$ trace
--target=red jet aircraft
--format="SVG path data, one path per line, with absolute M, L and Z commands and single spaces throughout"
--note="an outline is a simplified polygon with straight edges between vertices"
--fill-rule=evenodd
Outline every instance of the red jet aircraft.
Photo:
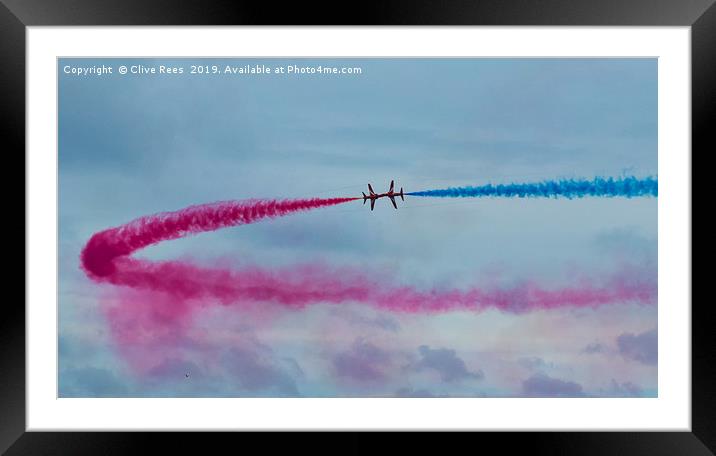
M 389 197 L 395 209 L 397 209 L 397 205 L 394 196 L 400 196 L 401 200 L 405 201 L 404 200 L 403 188 L 401 186 L 399 194 L 394 192 L 394 181 L 391 180 L 390 187 L 389 191 L 385 193 L 380 194 L 376 194 L 372 188 L 371 184 L 368 184 L 369 194 L 362 193 L 363 197 L 364 205 L 369 198 L 371 202 L 371 211 L 374 210 L 375 201 L 380 198 L 385 197 Z

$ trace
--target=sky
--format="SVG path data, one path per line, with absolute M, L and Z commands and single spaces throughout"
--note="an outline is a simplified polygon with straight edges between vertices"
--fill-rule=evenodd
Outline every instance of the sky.
M 94 233 L 154 213 L 224 200 L 360 196 L 369 181 L 377 191 L 385 191 L 391 178 L 407 192 L 452 186 L 531 182 L 550 179 L 657 175 L 657 59 L 59 59 L 59 198 L 59 397 L 605 397 L 657 396 L 657 307 L 624 301 L 594 308 L 540 310 L 515 314 L 496 310 L 409 314 L 378 310 L 361 302 L 319 303 L 300 309 L 286 309 L 267 302 L 250 309 L 206 304 L 179 327 L 168 326 L 171 337 L 141 325 L 140 315 L 178 304 L 163 297 L 92 281 L 80 267 L 80 251 Z M 634 269 L 656 281 L 657 249 L 657 198 L 510 199 L 490 198 L 450 199 L 407 197 L 396 212 L 386 200 L 379 200 L 373 213 L 359 201 L 166 242 L 141 250 L 136 257 L 154 261 L 179 259 L 203 266 L 290 268 L 300 263 L 363 270 L 418 289 L 452 290 L 488 284 L 508 285 L 531 281 L 553 289 Z M 361 74 L 190 74 L 191 65 L 241 67 L 245 65 L 359 67 Z M 184 74 L 118 74 L 118 65 L 184 67 Z M 64 72 L 65 67 L 90 67 L 113 66 L 113 74 L 83 76 Z M 120 331 L 132 331 L 133 338 L 121 337 Z

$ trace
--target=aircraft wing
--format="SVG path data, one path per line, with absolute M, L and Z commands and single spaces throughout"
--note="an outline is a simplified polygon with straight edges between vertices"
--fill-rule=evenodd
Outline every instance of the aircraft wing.
M 375 194 L 375 193 L 371 185 L 372 184 L 368 184 L 368 188 L 371 195 Z
M 393 196 L 392 195 L 390 196 L 389 197 L 395 209 L 397 209 L 396 201 L 395 200 Z
M 394 182 L 395 181 L 391 180 L 389 192 L 393 192 L 394 190 Z
M 375 201 L 376 201 L 375 199 L 371 199 L 371 211 L 375 210 L 374 209 Z

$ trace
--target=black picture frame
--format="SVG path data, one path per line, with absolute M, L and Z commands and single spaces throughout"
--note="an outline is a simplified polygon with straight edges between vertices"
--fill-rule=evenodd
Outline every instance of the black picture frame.
M 706 154 L 716 113 L 716 7 L 713 0 L 463 0 L 444 2 L 424 0 L 379 0 L 347 3 L 196 0 L 173 1 L 169 0 L 0 0 L 0 139 L 3 145 L 6 177 L 18 173 L 23 163 L 7 161 L 25 155 L 25 36 L 27 26 L 100 25 L 431 25 L 451 26 L 472 25 L 669 26 L 690 26 L 692 43 L 692 150 Z M 519 439 L 500 433 L 482 433 L 473 439 L 475 451 L 499 442 L 500 452 L 508 454 L 521 448 L 537 454 L 658 454 L 707 455 L 716 452 L 716 359 L 712 331 L 716 324 L 708 302 L 702 301 L 692 306 L 692 432 L 578 432 L 518 433 Z M 191 439 L 212 440 L 212 447 L 236 438 L 235 434 L 122 433 L 78 432 L 67 433 L 25 432 L 25 311 L 20 299 L 6 299 L 0 320 L 0 451 L 10 454 L 123 454 L 146 449 L 146 444 L 160 444 L 168 452 L 173 446 L 187 449 Z M 343 445 L 337 453 L 374 451 L 375 447 L 366 434 L 341 435 Z M 381 450 L 424 444 L 424 436 L 415 434 L 396 443 L 381 443 Z M 271 447 L 280 444 L 300 445 L 301 437 L 295 435 L 288 439 L 268 439 Z M 18 186 L 5 178 L 5 194 L 11 200 L 17 200 Z M 25 206 L 12 216 L 18 219 Z M 240 438 L 244 443 L 249 436 L 242 434 Z

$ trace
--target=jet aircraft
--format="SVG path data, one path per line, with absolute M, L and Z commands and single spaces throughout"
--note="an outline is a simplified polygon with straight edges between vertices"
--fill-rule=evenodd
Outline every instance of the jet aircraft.
M 394 182 L 395 181 L 391 180 L 390 187 L 388 192 L 379 194 L 375 193 L 370 183 L 368 185 L 369 194 L 362 193 L 363 196 L 364 206 L 367 200 L 371 200 L 371 211 L 374 210 L 375 201 L 380 198 L 384 197 L 388 197 L 396 210 L 397 206 L 395 199 L 396 196 L 399 196 L 404 202 L 404 197 L 403 188 L 401 187 L 399 192 L 396 193 L 394 190 Z

